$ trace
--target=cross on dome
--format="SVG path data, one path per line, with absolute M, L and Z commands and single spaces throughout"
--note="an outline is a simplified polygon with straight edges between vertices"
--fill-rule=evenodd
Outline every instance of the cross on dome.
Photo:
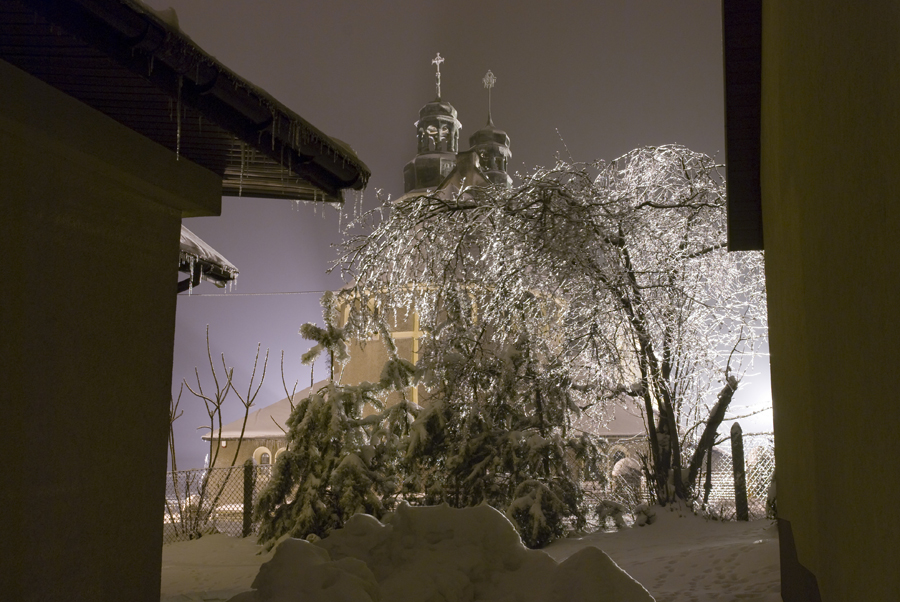
M 484 87 L 488 89 L 488 103 L 489 107 L 488 123 L 492 125 L 491 110 L 491 90 L 494 86 L 497 80 L 491 70 L 488 70 L 482 81 L 483 81 Z
M 437 98 L 440 99 L 441 98 L 440 83 L 440 67 L 441 63 L 443 63 L 445 59 L 441 57 L 439 51 L 431 62 L 436 66 L 436 86 Z
M 486 74 L 483 79 L 484 86 L 490 90 L 493 87 L 497 80 L 491 70 L 488 70 Z

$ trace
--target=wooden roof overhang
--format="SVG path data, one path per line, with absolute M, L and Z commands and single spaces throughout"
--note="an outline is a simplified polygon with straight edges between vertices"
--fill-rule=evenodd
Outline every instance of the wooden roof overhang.
M 760 175 L 761 155 L 761 142 L 762 0 L 722 0 L 725 97 L 727 221 L 729 250 L 763 250 L 763 239 Z
M 181 30 L 169 24 L 144 5 L 133 0 L 0 0 L 0 58 L 83 102 L 137 132 L 223 177 L 223 195 L 341 202 L 343 189 L 363 189 L 371 172 L 348 146 L 327 136 L 269 95 L 234 73 L 198 47 Z

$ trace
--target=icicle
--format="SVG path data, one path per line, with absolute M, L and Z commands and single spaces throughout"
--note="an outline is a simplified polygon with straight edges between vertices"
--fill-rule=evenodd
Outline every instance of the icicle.
M 181 135 L 181 130 L 182 94 L 183 76 L 179 73 L 178 78 L 177 105 L 176 110 L 176 161 L 180 160 Z
M 363 195 L 364 191 L 361 189 L 355 192 L 355 201 L 353 215 L 354 219 L 358 219 L 362 213 Z
M 272 115 L 273 115 L 272 133 L 271 146 L 271 150 L 274 151 L 275 149 L 275 141 L 276 133 L 278 130 L 279 120 L 278 122 L 279 116 L 273 111 Z
M 239 197 L 242 196 L 242 189 L 243 181 L 246 159 L 246 153 L 245 149 L 246 145 L 242 142 L 240 144 L 240 154 L 241 162 L 239 180 Z
M 193 286 L 194 274 L 194 259 L 191 255 L 189 263 L 189 285 L 188 289 L 189 295 L 191 295 Z

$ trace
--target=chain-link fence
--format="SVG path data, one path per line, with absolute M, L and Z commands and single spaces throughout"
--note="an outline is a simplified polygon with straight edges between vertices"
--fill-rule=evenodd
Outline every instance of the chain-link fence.
M 255 533 L 258 525 L 252 522 L 251 513 L 260 493 L 271 478 L 273 465 L 259 465 L 250 464 L 231 468 L 219 468 L 167 472 L 166 497 L 163 521 L 163 543 L 172 543 L 196 538 L 204 534 L 223 533 L 233 536 L 248 536 Z
M 639 462 L 633 459 L 624 459 L 625 470 L 617 474 L 617 470 L 611 470 L 606 483 L 585 483 L 587 495 L 597 504 L 601 528 L 615 528 L 615 524 L 630 524 L 630 511 L 640 504 L 656 502 L 651 494 Z M 737 516 L 735 496 L 735 479 L 730 439 L 725 439 L 713 449 L 711 466 L 708 457 L 704 460 L 694 488 L 694 507 L 706 515 L 725 520 L 735 520 Z M 750 521 L 772 515 L 770 488 L 774 477 L 775 469 L 774 440 L 771 434 L 743 435 L 745 481 Z
M 251 513 L 260 493 L 272 477 L 272 465 L 251 465 L 228 468 L 190 470 L 167 473 L 166 502 L 164 512 L 164 544 L 187 540 L 211 533 L 223 533 L 233 536 L 248 536 L 256 533 L 258 525 L 252 522 Z M 696 484 L 695 507 L 719 519 L 732 520 L 736 519 L 735 484 L 730 441 L 726 439 L 713 449 L 711 472 L 705 460 Z M 624 477 L 611 475 L 605 483 L 585 483 L 586 492 L 600 511 L 598 527 L 612 527 L 618 515 L 627 524 L 629 513 L 640 503 L 653 503 L 645 479 L 638 473 L 632 472 Z M 771 435 L 744 435 L 743 440 L 745 455 L 745 476 L 749 514 L 751 520 L 762 518 L 771 513 L 769 493 L 775 470 L 774 442 Z
M 762 518 L 770 514 L 769 501 L 769 492 L 775 470 L 774 440 L 771 434 L 743 435 L 744 463 L 748 507 L 751 520 Z M 706 501 L 706 511 L 725 519 L 734 519 L 736 515 L 734 471 L 730 440 L 727 439 L 714 448 L 712 470 L 708 479 L 706 475 L 707 467 L 704 461 L 703 473 L 698 479 L 698 494 L 701 505 Z M 706 494 L 707 483 L 709 487 L 708 499 Z

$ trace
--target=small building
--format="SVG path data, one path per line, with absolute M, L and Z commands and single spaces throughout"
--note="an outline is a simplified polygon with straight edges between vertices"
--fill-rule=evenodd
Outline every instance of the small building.
M 345 188 L 363 188 L 370 172 L 354 153 L 198 48 L 171 20 L 164 19 L 137 0 L 0 0 L 0 247 L 3 293 L 0 297 L 0 363 L 5 380 L 1 395 L 0 453 L 9 460 L 0 493 L 0 537 L 9 552 L 0 564 L 0 588 L 4 599 L 26 601 L 158 602 L 159 598 L 168 417 L 182 218 L 219 214 L 222 194 L 339 201 Z
M 217 447 L 210 455 L 209 462 L 211 468 L 226 468 L 232 466 L 241 466 L 250 458 L 256 465 L 266 465 L 273 464 L 277 458 L 286 448 L 286 424 L 293 408 L 299 402 L 325 385 L 327 381 L 319 381 L 310 387 L 297 391 L 293 395 L 249 413 L 245 423 L 243 417 L 226 424 L 212 433 L 203 434 L 202 439 L 206 441 L 214 440 Z
M 249 459 L 260 465 L 273 464 L 277 458 L 286 448 L 286 424 L 294 405 L 318 390 L 328 382 L 323 380 L 290 396 L 249 413 L 245 424 L 243 417 L 222 426 L 221 430 L 203 434 L 202 439 L 206 441 L 214 440 L 220 448 L 210 456 L 210 468 L 221 468 L 241 465 Z M 614 404 L 609 421 L 602 425 L 580 423 L 580 427 L 604 439 L 609 446 L 610 471 L 617 460 L 625 458 L 637 458 L 638 453 L 646 449 L 646 432 L 643 420 L 637 407 L 623 402 Z M 358 384 L 359 379 L 352 382 L 344 381 L 348 384 Z

